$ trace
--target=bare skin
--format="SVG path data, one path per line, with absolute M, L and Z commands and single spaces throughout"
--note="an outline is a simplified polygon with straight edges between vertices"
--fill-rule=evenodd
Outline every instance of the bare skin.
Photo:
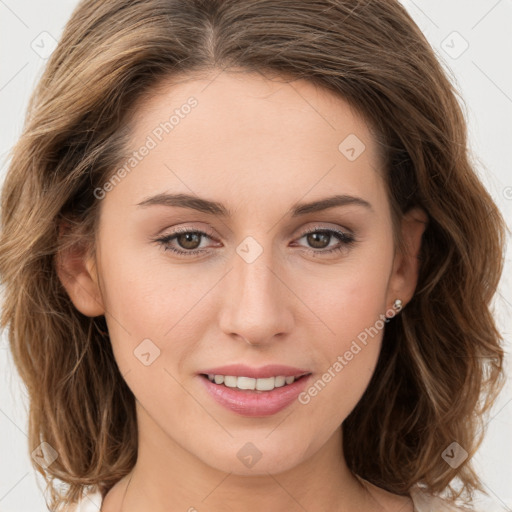
M 398 297 L 405 306 L 414 294 L 418 275 L 418 254 L 427 217 L 419 208 L 408 213 L 401 227 L 409 251 L 401 253 L 394 246 L 390 209 L 375 141 L 363 120 L 341 99 L 302 80 L 291 84 L 265 79 L 259 74 L 222 73 L 171 84 L 138 108 L 132 141 L 134 151 L 141 147 L 157 126 L 194 95 L 198 103 L 102 200 L 97 254 L 90 260 L 77 253 L 62 254 L 61 279 L 76 307 L 87 316 L 105 315 L 117 365 L 136 398 L 139 439 L 138 460 L 131 473 L 117 483 L 103 501 L 102 512 L 167 511 L 321 511 L 412 512 L 410 497 L 398 496 L 358 480 L 348 469 L 343 453 L 341 425 L 360 399 L 372 377 L 381 347 L 382 329 L 354 354 L 321 391 L 268 417 L 245 417 L 223 407 L 210 398 L 198 373 L 205 368 L 240 362 L 256 368 L 272 362 L 309 369 L 315 383 L 368 327 L 376 326 Z M 223 203 L 233 215 L 226 217 L 175 206 L 137 206 L 143 199 L 163 192 L 187 194 Z M 338 194 L 356 196 L 371 204 L 371 208 L 353 203 L 292 217 L 288 211 L 297 203 L 314 201 Z M 204 250 L 199 254 L 178 256 L 153 240 L 174 233 L 177 228 L 209 233 L 196 240 L 180 236 L 166 244 L 182 251 Z M 161 351 L 150 365 L 144 365 L 133 353 L 145 338 Z M 250 236 L 263 251 L 249 264 L 236 250 Z M 338 147 L 351 133 L 366 146 L 351 160 Z M 245 466 L 236 454 L 250 441 L 262 455 L 252 467 Z M 321 237 L 321 231 L 331 229 L 353 234 L 356 242 L 346 245 L 333 235 Z M 317 239 L 304 231 L 316 228 Z

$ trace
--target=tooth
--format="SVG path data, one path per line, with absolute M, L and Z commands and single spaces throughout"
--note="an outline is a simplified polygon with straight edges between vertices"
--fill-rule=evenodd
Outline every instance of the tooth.
M 245 389 L 254 390 L 256 386 L 256 379 L 247 377 L 239 376 L 237 382 L 237 387 L 241 389 Z
M 274 376 L 269 378 L 263 378 L 257 379 L 256 384 L 256 388 L 257 390 L 266 391 L 272 390 L 274 387 L 275 380 Z
M 277 387 L 281 387 L 285 385 L 293 383 L 295 381 L 295 377 L 291 376 L 283 377 L 285 376 L 280 376 L 256 379 L 243 376 L 238 377 L 236 376 L 225 376 L 221 375 L 207 374 L 209 380 L 218 384 L 223 384 L 228 387 L 232 388 L 236 387 L 243 390 L 249 390 L 270 391 Z
M 229 387 L 237 387 L 237 377 L 235 376 L 224 376 L 224 384 Z
M 275 378 L 275 387 L 281 387 L 285 385 L 285 377 L 283 376 L 278 376 L 276 377 Z

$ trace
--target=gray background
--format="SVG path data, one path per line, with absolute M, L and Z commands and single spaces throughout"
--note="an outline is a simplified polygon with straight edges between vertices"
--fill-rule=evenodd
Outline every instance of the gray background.
M 470 141 L 483 181 L 506 217 L 509 227 L 512 219 L 512 37 L 512 0 L 402 0 L 405 6 L 424 33 L 463 96 L 463 106 L 469 125 Z M 45 63 L 46 52 L 51 51 L 52 38 L 59 40 L 64 26 L 77 2 L 73 0 L 56 0 L 41 2 L 22 0 L 0 0 L 0 173 L 2 181 L 8 164 L 7 153 L 20 134 L 27 102 Z M 23 385 L 13 366 L 4 331 L 0 339 L 0 512 L 30 512 L 47 510 L 42 495 L 42 478 L 31 468 L 27 443 L 27 402 Z M 490 417 L 486 439 L 475 458 L 476 463 L 491 498 L 482 503 L 482 509 L 488 512 L 512 510 L 512 489 L 510 485 L 512 472 L 512 390 L 510 379 Z M 496 316 L 507 343 L 506 350 L 510 354 L 512 325 L 511 254 L 509 241 L 505 271 L 495 303 Z M 508 355 L 508 376 L 512 374 Z

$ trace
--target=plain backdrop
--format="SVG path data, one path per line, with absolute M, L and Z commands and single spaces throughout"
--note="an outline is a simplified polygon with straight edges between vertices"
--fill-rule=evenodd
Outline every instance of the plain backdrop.
M 404 0 L 403 3 L 425 35 L 463 97 L 462 105 L 469 125 L 471 147 L 482 179 L 502 211 L 510 227 L 512 218 L 512 0 Z M 6 154 L 21 132 L 27 102 L 45 63 L 52 39 L 59 40 L 65 24 L 78 1 L 72 0 L 30 1 L 26 0 L 0 0 L 0 174 L 2 183 L 8 163 Z M 42 478 L 31 467 L 27 439 L 27 402 L 24 387 L 14 367 L 7 346 L 5 331 L 0 339 L 0 512 L 34 512 L 47 510 L 42 493 Z M 482 512 L 512 511 L 512 388 L 509 380 L 489 419 L 486 439 L 474 459 L 491 498 L 482 503 Z M 512 324 L 511 255 L 509 243 L 504 274 L 495 302 L 496 317 L 507 343 L 506 350 L 510 355 Z M 508 375 L 511 376 L 510 358 L 507 354 Z M 43 51 L 41 39 L 47 42 Z

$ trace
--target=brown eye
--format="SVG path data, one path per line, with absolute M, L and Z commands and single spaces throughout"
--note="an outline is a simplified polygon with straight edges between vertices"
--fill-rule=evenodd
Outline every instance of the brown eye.
M 313 253 L 321 255 L 344 251 L 356 242 L 355 235 L 332 229 L 330 229 L 316 227 L 309 230 L 304 233 L 301 238 L 306 238 L 307 244 L 313 249 L 318 249 L 309 251 Z M 329 247 L 330 241 L 334 238 L 340 242 L 335 246 L 327 250 L 321 250 Z
M 199 248 L 203 238 L 208 238 L 212 239 L 211 235 L 202 231 L 182 229 L 170 234 L 154 240 L 157 242 L 163 247 L 165 251 L 170 251 L 182 256 L 187 256 L 205 252 L 208 250 L 204 248 Z
M 183 233 L 176 236 L 175 238 L 181 248 L 192 250 L 196 249 L 200 244 L 201 238 L 201 234 L 197 232 L 189 232 L 187 233 Z
M 327 247 L 329 242 L 332 237 L 332 235 L 321 232 L 317 232 L 311 233 L 306 235 L 308 243 L 313 247 L 317 249 L 321 249 Z
M 310 248 L 309 251 L 315 255 L 322 255 L 345 251 L 356 242 L 354 235 L 333 229 L 315 228 L 304 233 L 301 238 L 306 238 L 308 244 Z M 165 251 L 170 251 L 180 256 L 192 256 L 201 253 L 208 252 L 208 248 L 200 248 L 201 242 L 203 238 L 214 239 L 212 234 L 196 230 L 180 229 L 171 234 L 155 239 L 163 247 Z M 325 250 L 333 239 L 338 239 L 338 244 L 329 249 Z

